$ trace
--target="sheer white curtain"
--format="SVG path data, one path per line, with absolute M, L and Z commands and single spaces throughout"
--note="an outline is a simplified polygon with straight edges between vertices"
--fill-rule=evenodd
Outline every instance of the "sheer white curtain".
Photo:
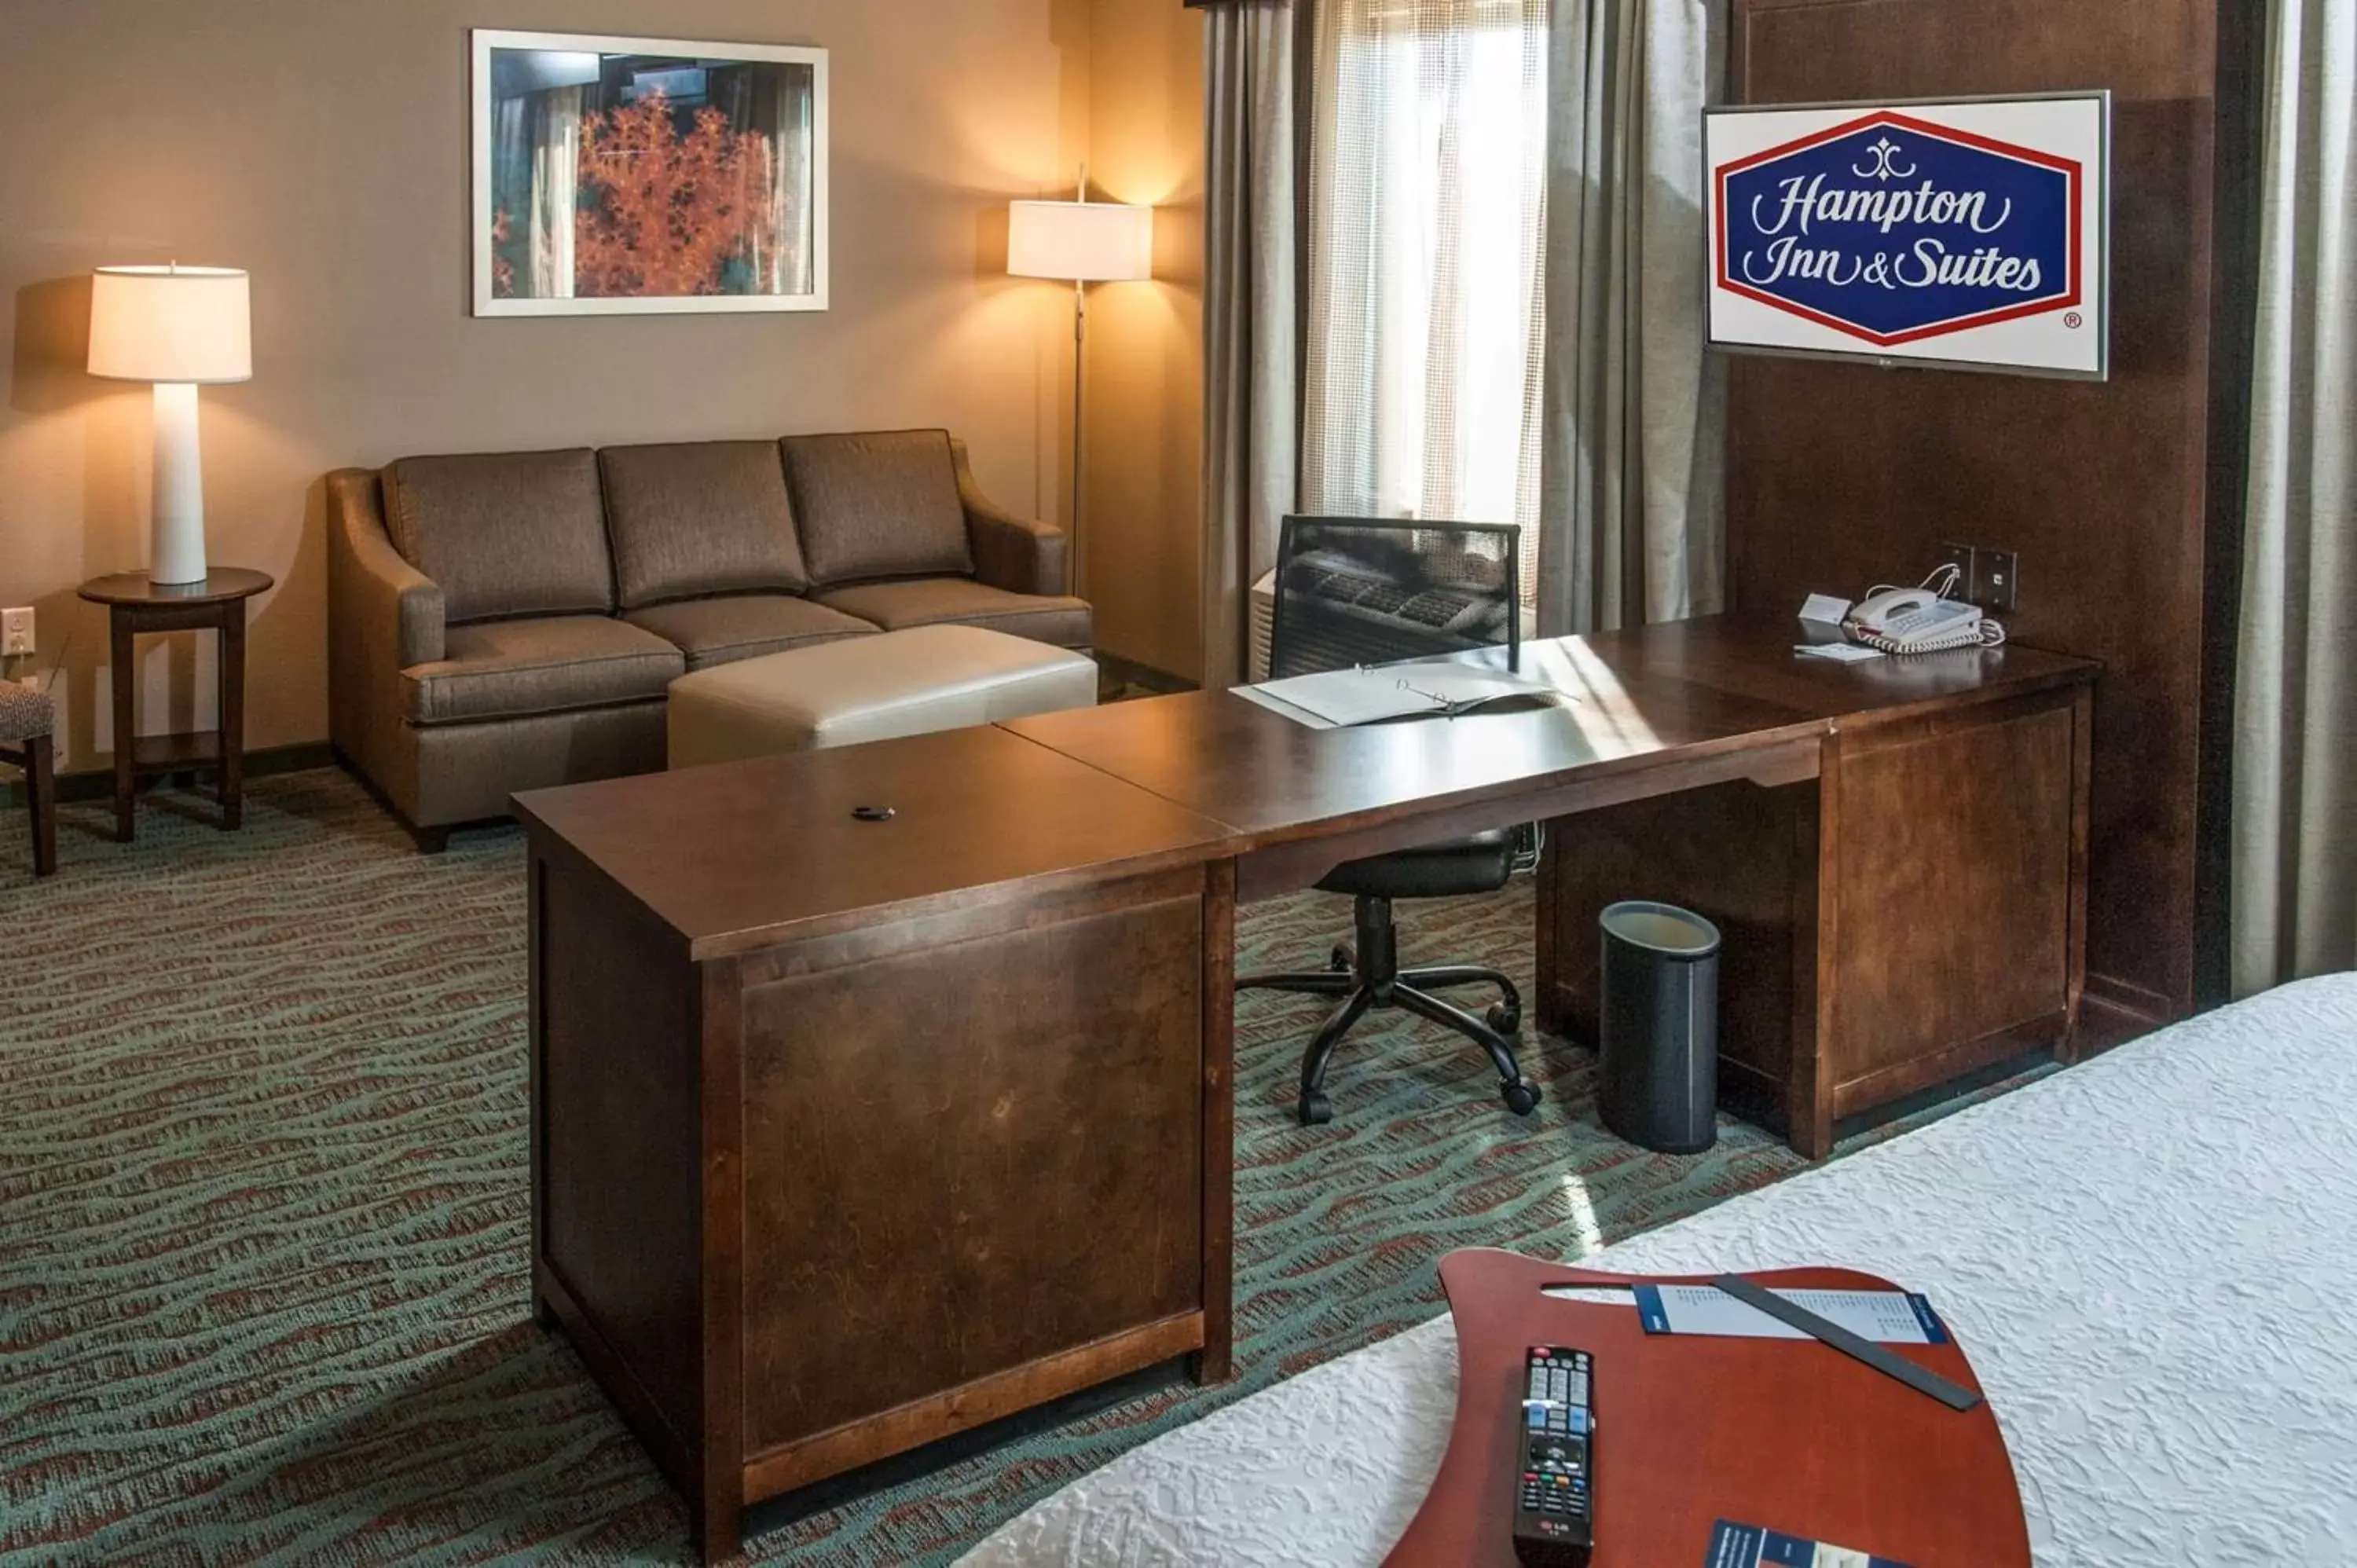
M 1301 487 L 1307 511 L 1523 524 L 1524 596 L 1532 591 L 1538 506 L 1548 0 L 1319 0 L 1310 147 L 1309 262 Z
M 2349 0 L 2273 0 L 2266 60 L 2260 270 L 2233 756 L 2233 985 L 2239 995 L 2309 974 L 2357 967 L 2357 6 Z

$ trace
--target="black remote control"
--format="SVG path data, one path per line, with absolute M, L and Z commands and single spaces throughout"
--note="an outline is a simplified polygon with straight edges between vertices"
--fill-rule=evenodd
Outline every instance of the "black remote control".
M 1594 1422 L 1591 1359 L 1584 1350 L 1540 1346 L 1527 1351 L 1523 1401 L 1521 1404 L 1512 1540 L 1518 1561 L 1528 1568 L 1587 1568 L 1593 1549 Z

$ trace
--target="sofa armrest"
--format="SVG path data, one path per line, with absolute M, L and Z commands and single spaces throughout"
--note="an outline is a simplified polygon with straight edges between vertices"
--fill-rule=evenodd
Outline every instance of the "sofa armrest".
M 1064 531 L 1051 523 L 1021 518 L 992 502 L 982 493 L 973 475 L 965 443 L 952 440 L 952 450 L 959 495 L 965 515 L 977 581 L 1010 592 L 1057 596 L 1068 593 L 1067 539 Z
M 328 551 L 328 637 L 331 735 L 337 748 L 401 804 L 399 727 L 402 721 L 400 671 L 445 658 L 445 605 L 443 590 L 398 554 L 385 528 L 379 475 L 371 470 L 344 469 L 327 476 L 326 506 Z

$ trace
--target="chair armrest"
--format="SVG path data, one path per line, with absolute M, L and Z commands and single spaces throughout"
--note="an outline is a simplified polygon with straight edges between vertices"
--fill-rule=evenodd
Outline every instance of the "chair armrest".
M 1068 592 L 1067 542 L 1064 531 L 1051 523 L 1021 518 L 995 504 L 983 495 L 973 475 L 964 442 L 952 440 L 952 449 L 959 494 L 965 515 L 977 580 L 990 586 L 1021 594 L 1060 596 Z
M 328 475 L 326 481 L 331 735 L 337 747 L 390 793 L 396 793 L 391 774 L 400 757 L 401 671 L 446 657 L 444 591 L 398 554 L 385 528 L 379 475 L 371 470 L 344 469 Z

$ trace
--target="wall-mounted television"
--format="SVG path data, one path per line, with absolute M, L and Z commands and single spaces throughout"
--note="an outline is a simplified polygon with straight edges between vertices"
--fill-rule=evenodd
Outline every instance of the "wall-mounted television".
M 2103 380 L 2108 371 L 2109 92 L 2093 91 L 2021 97 L 1722 108 L 1706 112 L 1708 273 L 1707 340 L 1714 348 Z

